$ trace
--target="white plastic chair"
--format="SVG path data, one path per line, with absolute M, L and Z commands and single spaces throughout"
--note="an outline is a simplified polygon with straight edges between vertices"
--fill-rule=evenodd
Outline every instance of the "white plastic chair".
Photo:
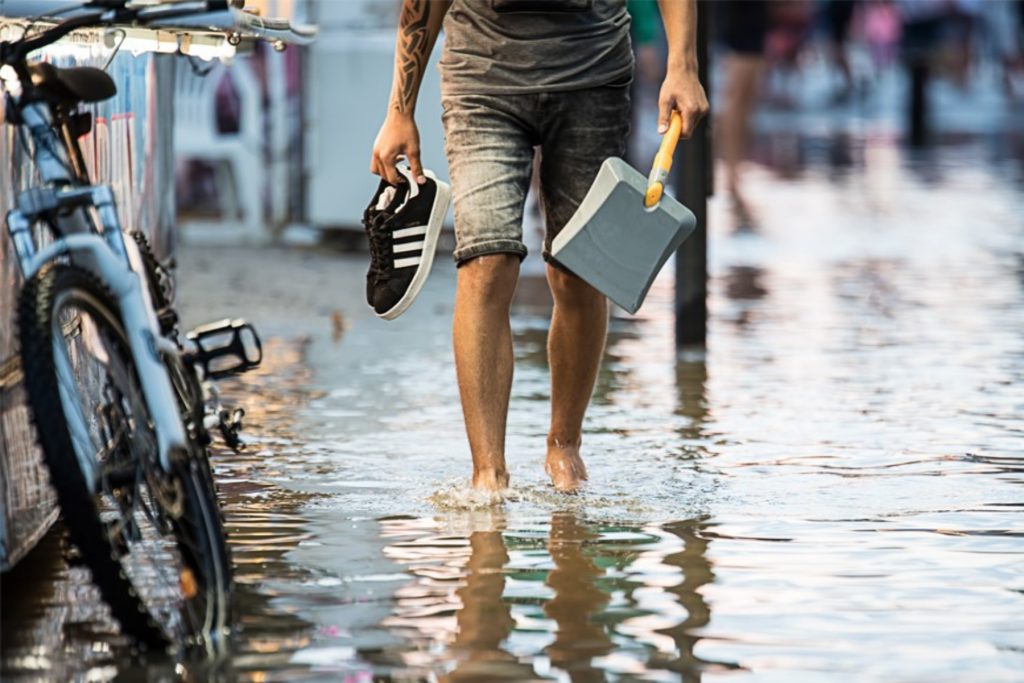
M 222 213 L 222 220 L 189 220 L 181 224 L 184 238 L 192 241 L 230 243 L 244 242 L 259 243 L 268 239 L 264 215 L 264 200 L 266 177 L 263 155 L 263 120 L 260 85 L 246 60 L 237 60 L 230 68 L 218 63 L 212 64 L 198 63 L 200 70 L 211 69 L 204 75 L 197 72 L 183 57 L 177 65 L 175 101 L 175 154 L 177 160 L 204 160 L 216 169 L 216 188 Z M 240 102 L 240 120 L 238 133 L 220 133 L 217 128 L 216 111 L 216 92 L 223 78 L 231 78 Z

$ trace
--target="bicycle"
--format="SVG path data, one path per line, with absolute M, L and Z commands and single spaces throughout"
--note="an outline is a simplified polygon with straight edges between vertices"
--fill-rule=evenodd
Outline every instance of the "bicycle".
M 105 71 L 91 67 L 59 68 L 46 63 L 29 63 L 27 56 L 80 28 L 149 23 L 228 9 L 229 0 L 206 0 L 135 7 L 127 0 L 95 0 L 77 6 L 75 15 L 35 35 L 0 44 L 0 89 L 4 93 L 6 122 L 19 128 L 22 143 L 43 183 L 20 193 L 5 222 L 24 283 L 17 307 L 18 336 L 28 405 L 68 532 L 123 631 L 144 648 L 182 644 L 215 652 L 229 637 L 232 582 L 231 560 L 209 459 L 210 430 L 218 425 L 226 441 L 236 450 L 242 412 L 227 413 L 211 397 L 209 381 L 258 366 L 263 352 L 255 330 L 242 320 L 227 321 L 180 334 L 167 272 L 141 235 L 126 236 L 119 223 L 117 202 L 110 187 L 91 183 L 77 138 L 91 129 L 92 117 L 82 106 L 112 98 L 117 88 Z

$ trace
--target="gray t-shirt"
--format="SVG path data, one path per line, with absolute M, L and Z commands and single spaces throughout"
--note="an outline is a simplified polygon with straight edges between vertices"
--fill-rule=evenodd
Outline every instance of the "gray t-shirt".
M 442 94 L 510 94 L 575 90 L 611 84 L 627 84 L 632 77 L 633 61 L 629 30 L 630 22 L 625 0 L 453 0 L 444 22 L 444 44 L 440 65 Z

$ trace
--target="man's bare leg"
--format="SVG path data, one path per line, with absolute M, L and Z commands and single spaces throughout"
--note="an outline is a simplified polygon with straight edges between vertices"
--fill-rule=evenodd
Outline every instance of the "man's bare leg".
M 504 454 L 506 425 L 514 362 L 509 314 L 519 272 L 519 257 L 511 254 L 490 254 L 472 259 L 459 268 L 453 327 L 453 337 L 457 374 L 466 429 L 473 459 L 473 487 L 495 491 L 508 487 L 508 477 Z
M 579 278 L 549 266 L 546 274 L 555 301 L 548 338 L 548 357 L 551 375 L 552 420 L 547 442 L 545 469 L 557 489 L 564 491 L 575 491 L 588 476 L 580 452 L 582 422 L 593 391 L 604 348 L 608 321 L 608 306 L 606 297 Z

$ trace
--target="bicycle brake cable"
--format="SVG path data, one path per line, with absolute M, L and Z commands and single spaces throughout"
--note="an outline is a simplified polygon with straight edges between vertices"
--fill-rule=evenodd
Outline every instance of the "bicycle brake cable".
M 101 69 L 106 72 L 109 68 L 112 62 L 119 52 L 127 38 L 127 32 L 123 29 L 114 27 L 113 31 L 119 33 L 120 33 L 121 39 L 113 49 L 112 53 Z

